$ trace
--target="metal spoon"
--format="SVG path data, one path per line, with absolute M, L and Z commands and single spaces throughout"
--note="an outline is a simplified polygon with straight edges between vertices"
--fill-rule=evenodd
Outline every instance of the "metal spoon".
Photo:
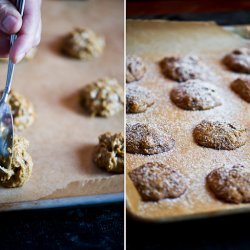
M 0 159 L 2 167 L 7 168 L 8 168 L 11 162 L 12 154 L 13 142 L 14 134 L 13 123 L 13 119 L 10 106 L 6 103 L 9 92 L 10 92 L 14 69 L 15 64 L 12 63 L 10 59 L 9 58 L 8 65 L 6 84 L 0 101 Z M 23 15 L 25 0 L 17 0 L 16 3 L 16 7 L 20 14 Z M 18 35 L 14 34 L 13 33 L 10 37 L 10 47 L 13 45 Z

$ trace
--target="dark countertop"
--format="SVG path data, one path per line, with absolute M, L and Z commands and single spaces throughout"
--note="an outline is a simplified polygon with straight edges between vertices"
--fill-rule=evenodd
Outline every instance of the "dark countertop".
M 0 250 L 6 250 L 10 249 L 26 250 L 43 249 L 47 250 L 52 249 L 58 249 L 62 250 L 73 249 L 99 249 L 116 250 L 123 249 L 124 227 L 123 221 L 124 207 L 122 203 L 112 204 L 92 207 L 73 207 L 69 208 L 37 210 L 9 212 L 0 213 Z

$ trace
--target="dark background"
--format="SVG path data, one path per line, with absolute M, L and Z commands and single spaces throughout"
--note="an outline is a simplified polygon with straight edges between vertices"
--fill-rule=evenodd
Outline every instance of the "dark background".
M 161 224 L 147 223 L 138 221 L 127 215 L 127 249 L 146 249 L 189 250 L 250 250 L 250 213 L 226 216 L 205 219 L 193 220 Z M 127 0 L 127 18 L 142 19 L 162 19 L 182 21 L 215 21 L 221 25 L 250 24 L 250 1 L 225 1 L 219 0 L 215 1 L 201 0 L 167 0 L 163 1 Z

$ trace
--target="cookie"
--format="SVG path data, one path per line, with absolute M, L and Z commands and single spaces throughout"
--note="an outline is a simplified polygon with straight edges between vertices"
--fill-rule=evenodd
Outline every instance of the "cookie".
M 164 131 L 150 125 L 141 123 L 138 123 L 134 124 L 127 124 L 126 129 L 126 148 L 128 153 L 139 154 L 150 155 L 157 154 L 169 151 L 170 150 L 174 147 L 175 142 L 173 138 Z
M 245 166 L 237 165 L 229 168 L 223 167 L 214 170 L 206 177 L 207 184 L 209 188 L 214 194 L 217 198 L 221 200 L 226 202 L 239 204 L 240 203 L 250 203 L 250 172 L 246 170 Z
M 112 134 L 108 132 L 99 136 L 99 143 L 96 147 L 93 154 L 93 161 L 98 168 L 104 169 L 109 172 L 119 173 L 123 173 L 124 171 L 124 137 L 122 133 L 120 133 Z
M 245 73 L 249 74 L 250 72 L 250 49 L 248 48 L 241 48 L 233 51 L 227 55 L 223 58 L 223 63 L 232 71 L 233 71 L 240 73 Z
M 14 139 L 12 156 L 11 163 L 8 169 L 4 168 L 0 162 L 0 184 L 5 187 L 11 188 L 20 187 L 24 185 L 24 184 L 29 178 L 31 174 L 32 170 L 33 164 L 31 156 L 27 153 L 27 149 L 29 145 L 28 141 L 22 137 L 15 136 Z
M 173 89 L 170 94 L 170 97 L 173 103 L 180 108 L 186 110 L 206 110 L 214 108 L 221 105 L 222 104 L 221 99 L 218 93 L 216 88 L 208 82 L 203 81 L 198 79 L 194 80 L 189 80 L 183 83 L 182 83 Z
M 154 98 L 152 93 L 145 88 L 138 86 L 134 85 L 130 85 L 126 87 L 126 112 L 129 113 L 139 113 L 144 112 L 150 107 L 154 104 Z
M 239 78 L 237 79 L 231 83 L 231 89 L 237 94 L 244 100 L 249 103 L 250 103 L 250 78 Z
M 167 57 L 162 60 L 160 64 L 161 64 L 162 70 L 165 75 L 173 80 L 180 82 L 186 81 L 192 79 L 208 80 L 210 74 L 209 69 L 199 58 L 199 57 L 191 55 L 188 55 L 184 57 Z
M 104 78 L 105 79 L 100 79 L 96 81 L 85 86 L 80 92 L 80 103 L 83 108 L 92 116 L 96 116 L 107 117 L 112 116 L 123 110 L 124 99 L 123 94 L 123 90 L 121 86 L 116 79 Z
M 247 134 L 246 129 L 242 126 L 225 122 L 217 121 L 211 121 L 203 120 L 200 124 L 196 126 L 193 132 L 194 139 L 197 144 L 205 147 L 212 148 L 220 150 L 233 150 L 242 146 L 246 143 L 247 138 Z
M 173 169 L 173 168 L 163 164 L 155 162 L 151 162 L 143 165 L 129 172 L 129 176 L 133 182 L 139 193 L 143 201 L 158 201 L 162 199 L 169 198 L 177 198 L 184 194 L 187 188 L 187 182 L 185 177 L 176 170 Z
M 98 35 L 91 30 L 83 28 L 75 28 L 72 32 L 67 35 L 63 43 L 62 50 L 63 53 L 70 57 L 83 60 L 91 60 L 89 59 L 100 57 L 104 49 L 105 45 L 105 39 L 102 37 Z
M 129 83 L 131 82 L 140 80 L 144 75 L 146 71 L 146 67 L 143 61 L 139 56 L 133 55 L 128 55 L 126 58 L 126 82 Z

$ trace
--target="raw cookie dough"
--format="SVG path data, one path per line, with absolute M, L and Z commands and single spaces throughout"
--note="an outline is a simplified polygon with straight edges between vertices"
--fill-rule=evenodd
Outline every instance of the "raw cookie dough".
M 229 54 L 227 55 L 223 58 L 223 62 L 230 70 L 241 73 L 250 73 L 250 49 L 248 48 L 241 48 L 233 51 Z
M 134 85 L 130 85 L 126 87 L 126 112 L 129 113 L 139 113 L 144 112 L 150 107 L 154 104 L 154 98 L 151 92 L 150 92 L 145 88 L 138 86 Z
M 231 86 L 232 90 L 236 93 L 243 99 L 247 102 L 250 103 L 250 78 L 239 78 L 232 82 Z
M 217 92 L 217 89 L 212 85 L 208 82 L 207 82 L 197 79 L 193 80 L 189 80 L 179 85 L 172 90 L 170 95 L 171 99 L 175 105 L 176 104 L 179 108 L 181 108 L 185 110 L 207 110 L 221 105 L 222 104 L 221 99 Z
M 29 142 L 25 139 L 21 137 L 15 136 L 14 139 L 13 150 L 11 162 L 10 167 L 7 169 L 0 166 L 0 184 L 5 187 L 11 188 L 20 187 L 28 180 L 30 176 L 32 171 L 33 163 L 30 155 L 26 151 L 29 145 Z
M 164 131 L 156 127 L 152 127 L 151 125 L 141 123 L 138 123 L 134 124 L 127 124 L 126 129 L 126 149 L 128 153 L 141 154 L 148 155 L 157 154 L 169 151 L 170 150 L 174 147 L 175 142 L 173 138 Z
M 241 165 L 237 165 L 229 168 L 223 167 L 213 170 L 207 177 L 207 184 L 209 188 L 214 194 L 217 198 L 226 202 L 233 203 L 250 203 L 250 172 Z
M 128 55 L 126 58 L 126 82 L 129 83 L 131 82 L 140 80 L 144 75 L 146 71 L 146 67 L 143 61 L 139 56 L 133 55 Z
M 184 57 L 167 57 L 162 60 L 161 63 L 162 70 L 165 75 L 170 78 L 176 81 L 181 82 L 192 79 L 208 80 L 210 74 L 209 69 L 197 56 L 188 55 Z
M 63 44 L 62 51 L 67 55 L 74 58 L 85 60 L 90 60 L 90 59 L 99 57 L 102 53 L 105 45 L 105 42 L 104 38 L 96 34 L 91 30 L 90 30 L 83 28 L 75 28 L 65 39 L 65 40 Z
M 32 125 L 35 119 L 35 115 L 34 108 L 31 102 L 23 96 L 13 90 L 9 93 L 7 101 L 11 108 L 13 119 L 14 126 L 16 130 L 21 131 L 26 128 Z
M 35 56 L 37 52 L 37 48 L 33 48 L 24 56 L 23 60 L 32 60 Z M 8 58 L 0 58 L 0 62 L 8 62 Z
M 120 133 L 112 134 L 108 132 L 99 136 L 99 144 L 96 148 L 93 154 L 93 160 L 96 165 L 100 168 L 107 170 L 109 172 L 119 173 L 123 173 L 124 171 L 124 137 L 122 133 Z
M 205 147 L 212 148 L 220 150 L 233 150 L 242 146 L 246 143 L 247 137 L 246 129 L 240 125 L 232 124 L 224 122 L 216 121 L 209 121 L 203 120 L 200 124 L 196 126 L 193 132 L 194 138 L 197 144 Z
M 83 107 L 90 115 L 94 116 L 98 116 L 107 117 L 112 116 L 124 109 L 123 108 L 124 100 L 122 87 L 118 83 L 116 79 L 103 78 L 105 79 L 100 79 L 94 82 L 87 85 L 81 90 L 80 95 L 80 102 Z
M 175 198 L 179 197 L 186 191 L 187 187 L 187 182 L 185 177 L 177 171 L 170 167 L 166 165 L 159 163 L 155 162 L 151 162 L 143 165 L 129 172 L 130 177 L 144 201 L 158 201 L 165 198 Z

